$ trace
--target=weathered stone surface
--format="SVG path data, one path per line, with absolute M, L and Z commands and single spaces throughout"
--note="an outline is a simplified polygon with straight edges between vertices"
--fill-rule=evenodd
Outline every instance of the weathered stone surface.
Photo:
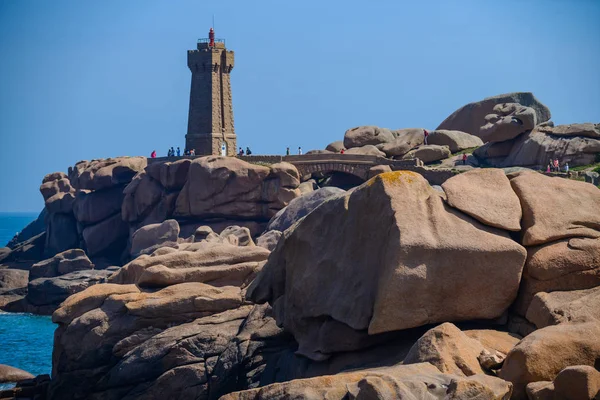
M 18 288 L 22 288 L 27 286 L 28 280 L 29 272 L 25 270 L 13 269 L 0 269 L 0 293 L 10 290 Z
M 269 168 L 248 163 L 232 157 L 211 157 L 194 159 L 190 166 L 187 180 L 176 201 L 175 215 L 181 217 L 209 218 L 207 217 L 269 219 L 278 211 L 300 194 L 297 188 L 299 184 L 299 178 L 297 170 L 290 164 L 284 163 L 276 164 Z
M 553 126 L 539 126 L 537 130 L 544 133 L 548 135 L 571 137 L 574 136 L 578 136 L 587 137 L 595 139 L 600 139 L 600 124 L 588 123 L 576 123 L 574 124 L 563 125 Z
M 377 146 L 382 151 L 389 157 L 398 156 L 402 156 L 415 147 L 423 145 L 424 141 L 424 129 L 420 128 L 409 128 L 393 131 L 395 138 L 395 140 Z
M 373 145 L 363 145 L 365 146 L 351 148 L 345 151 L 345 154 L 349 154 L 368 155 L 375 156 L 384 157 L 387 155 L 386 154 Z
M 412 159 L 417 158 L 421 160 L 426 163 L 437 161 L 447 158 L 451 156 L 450 150 L 448 146 L 430 145 L 422 145 L 410 151 L 403 156 L 402 159 Z
M 272 252 L 276 247 L 278 242 L 282 235 L 281 231 L 274 230 L 270 230 L 265 233 L 257 238 L 256 245 L 264 248 Z
M 308 179 L 310 180 L 301 183 L 298 188 L 302 196 L 303 195 L 310 193 L 315 190 L 318 189 L 318 185 L 317 185 L 315 180 L 313 179 Z
M 571 366 L 564 369 L 558 374 L 554 380 L 554 388 L 555 398 L 568 400 L 591 399 L 599 398 L 600 392 L 600 372 L 591 366 L 585 365 Z
M 518 335 L 512 333 L 488 329 L 472 329 L 463 331 L 467 336 L 480 342 L 486 349 L 504 354 L 505 355 L 509 353 L 512 348 L 523 338 Z
M 269 222 L 266 230 L 273 230 L 284 231 L 309 213 L 321 204 L 331 198 L 342 195 L 347 192 L 343 190 L 335 187 L 323 187 L 325 188 L 318 189 L 306 195 L 294 199 L 284 208 L 277 213 Z
M 115 186 L 128 184 L 137 173 L 143 171 L 147 164 L 147 159 L 144 157 L 119 157 L 88 161 L 81 161 L 69 168 L 68 175 L 71 183 L 77 190 L 99 190 L 109 188 Z
M 54 277 L 77 271 L 93 269 L 94 265 L 89 259 L 83 250 L 79 249 L 72 249 L 60 253 L 51 258 L 47 259 L 35 264 L 31 267 L 29 276 L 30 280 L 45 277 Z
M 389 165 L 377 165 L 372 167 L 371 167 L 368 172 L 368 177 L 366 178 L 370 179 L 373 177 L 382 173 L 390 172 L 392 171 Z
M 451 152 L 454 153 L 470 148 L 479 147 L 485 143 L 478 137 L 464 132 L 452 130 L 436 130 L 429 133 L 427 140 L 428 140 L 428 144 L 435 145 L 444 145 L 449 147 Z
M 229 226 L 222 231 L 219 235 L 224 238 L 228 238 L 229 242 L 238 246 L 255 246 L 251 233 L 249 229 L 245 227 L 235 226 Z
M 316 149 L 317 150 L 312 150 L 308 151 L 305 153 L 306 155 L 317 154 L 332 154 L 334 153 L 328 150 L 324 150 Z
M 85 244 L 88 256 L 94 256 L 109 252 L 117 257 L 123 251 L 129 231 L 127 223 L 123 221 L 120 214 L 116 214 L 94 225 L 87 226 L 83 229 L 82 234 Z
M 157 181 L 151 178 L 149 174 L 142 172 L 134 177 L 134 178 L 124 190 L 124 198 L 122 206 L 122 220 L 130 222 L 135 222 L 147 216 L 155 205 L 161 200 L 163 189 Z
M 497 166 L 533 166 L 545 168 L 550 159 L 559 159 L 562 166 L 567 161 L 571 167 L 581 165 L 591 164 L 596 162 L 596 154 L 600 152 L 600 139 L 581 136 L 557 136 L 546 133 L 537 127 L 532 131 L 521 135 L 512 142 L 511 150 L 507 157 L 496 161 Z
M 44 247 L 44 255 L 47 257 L 51 257 L 66 250 L 79 247 L 79 236 L 77 232 L 76 220 L 72 214 L 50 213 L 47 218 L 46 236 L 45 234 L 46 241 Z
M 542 381 L 551 381 L 565 368 L 574 365 L 586 365 L 593 366 L 600 355 L 600 323 L 596 321 L 579 323 L 567 323 L 554 326 L 549 326 L 538 330 L 525 337 L 507 356 L 499 376 L 503 379 L 512 382 L 514 386 L 513 399 L 517 400 L 526 399 L 525 387 L 531 382 Z
M 526 272 L 528 277 L 542 281 L 550 281 L 564 276 L 582 271 L 586 271 L 600 268 L 600 239 L 584 238 L 579 238 L 578 237 L 561 240 L 547 244 L 538 246 L 533 246 L 528 248 L 528 259 L 526 265 Z M 571 291 L 578 287 L 570 287 Z
M 242 302 L 239 288 L 233 287 L 216 288 L 200 283 L 183 283 L 152 292 L 144 292 L 131 285 L 96 285 L 70 298 L 53 314 L 53 321 L 60 323 L 55 337 L 54 364 L 54 376 L 50 390 L 50 398 L 70 399 L 89 398 L 92 394 L 106 398 L 123 398 L 126 392 L 131 399 L 162 398 L 165 389 L 171 397 L 188 398 L 205 397 L 209 393 L 205 378 L 213 375 L 213 369 L 220 369 L 210 381 L 216 389 L 219 379 L 227 380 L 239 375 L 238 369 L 225 374 L 226 369 L 219 366 L 218 360 L 224 358 L 232 362 L 226 355 L 220 356 L 229 346 L 231 338 L 241 333 L 240 326 L 253 306 L 240 307 Z M 247 353 L 256 353 L 259 358 L 262 351 L 246 347 Z M 185 325 L 198 318 L 193 324 Z
M 535 324 L 537 328 L 542 328 L 550 325 L 554 325 L 584 318 L 590 318 L 600 320 L 600 286 L 595 288 L 585 290 L 565 291 L 558 291 L 550 293 L 540 292 L 535 295 L 527 311 L 526 318 L 531 322 Z
M 124 196 L 123 192 L 124 186 L 116 186 L 106 189 L 92 192 L 85 190 L 79 191 L 76 195 L 73 209 L 76 220 L 80 223 L 86 225 L 93 224 L 108 218 L 111 216 L 121 212 L 121 208 Z
M 349 149 L 357 147 L 362 147 L 368 145 L 376 145 L 393 141 L 394 140 L 394 136 L 390 130 L 386 128 L 381 128 L 374 126 L 363 126 L 350 129 L 345 132 L 343 143 L 346 149 Z
M 339 153 L 342 149 L 346 148 L 344 146 L 344 142 L 342 141 L 337 141 L 333 142 L 328 145 L 327 146 L 325 150 L 326 150 L 330 151 L 334 153 Z
M 491 114 L 486 115 L 485 119 L 486 123 L 480 128 L 479 137 L 486 142 L 501 142 L 513 139 L 521 134 L 531 130 L 537 125 L 537 119 L 535 111 L 533 108 L 523 106 L 517 103 L 505 103 L 494 106 Z
M 580 238 L 572 238 L 528 248 L 528 259 L 524 268 L 523 277 L 518 297 L 513 308 L 524 317 L 535 294 L 541 292 L 568 291 L 593 288 L 600 285 L 600 239 Z
M 31 373 L 25 371 L 8 365 L 0 364 L 0 383 L 15 382 L 22 381 L 28 379 L 33 379 L 35 375 L 29 374 Z
M 286 231 L 265 267 L 249 289 L 249 298 L 258 303 L 268 301 L 274 306 L 278 321 L 295 336 L 300 345 L 299 353 L 319 359 L 332 351 L 319 342 L 326 334 L 327 321 L 355 331 L 367 330 L 372 334 L 404 329 L 437 322 L 481 318 L 497 318 L 509 306 L 516 294 L 526 253 L 524 249 L 509 238 L 505 232 L 484 226 L 455 210 L 445 206 L 442 199 L 419 174 L 404 171 L 381 174 L 344 196 L 331 199 L 314 210 L 292 229 Z M 353 297 L 353 302 L 338 301 L 345 297 Z M 500 281 L 504 283 L 500 288 L 496 283 Z
M 479 375 L 467 378 L 441 373 L 429 363 L 421 363 L 410 365 L 401 365 L 363 370 L 357 370 L 338 374 L 273 384 L 263 387 L 229 394 L 220 398 L 224 400 L 245 400 L 308 399 L 312 400 L 323 399 L 339 400 L 351 398 L 356 399 L 465 399 L 469 398 L 494 399 L 507 399 L 511 392 L 511 385 L 497 378 L 483 375 Z
M 476 340 L 469 337 L 454 325 L 450 323 L 444 323 L 426 332 L 413 346 L 404 360 L 404 364 L 411 364 L 428 362 L 438 368 L 441 372 L 453 374 L 461 376 L 469 376 L 477 374 L 483 374 L 484 372 L 479 363 L 478 357 L 483 350 L 484 352 L 484 346 Z
M 485 117 L 492 113 L 493 109 L 497 104 L 510 103 L 517 103 L 535 110 L 536 119 L 538 124 L 548 121 L 551 116 L 548 108 L 537 100 L 533 94 L 528 92 L 516 92 L 490 97 L 480 101 L 470 103 L 457 110 L 443 121 L 437 128 L 437 130 L 456 130 L 472 134 L 479 137 L 481 128 L 485 123 Z
M 213 243 L 206 241 L 196 243 L 190 243 L 178 251 L 170 251 L 163 254 L 150 256 L 142 255 L 124 266 L 108 279 L 110 283 L 127 284 L 135 283 L 142 287 L 163 287 L 185 282 L 205 282 L 215 286 L 235 285 L 239 286 L 252 279 L 267 259 L 269 251 L 261 247 L 255 246 L 241 246 L 223 243 Z
M 527 246 L 540 244 L 571 237 L 577 237 L 600 238 L 600 189 L 585 183 L 567 179 L 549 177 L 535 172 L 521 172 L 511 179 L 511 185 L 521 202 L 523 213 L 522 225 L 523 229 L 522 243 Z
M 132 241 L 130 253 L 131 257 L 136 257 L 144 252 L 146 249 L 158 246 L 166 242 L 177 242 L 179 236 L 180 228 L 178 222 L 172 219 L 170 219 L 158 224 L 153 224 L 147 225 L 137 230 L 132 236 Z
M 161 186 L 168 190 L 178 190 L 182 189 L 187 179 L 190 163 L 191 165 L 191 160 L 187 159 L 183 159 L 172 162 L 156 163 L 148 165 L 146 168 L 146 173 L 153 179 L 161 184 Z
M 521 206 L 519 199 L 511 187 L 510 182 L 503 171 L 499 169 L 476 169 L 455 176 L 449 179 L 442 184 L 449 205 L 458 209 L 475 218 L 484 224 L 512 231 L 521 231 L 520 221 L 522 216 Z
M 73 294 L 80 292 L 92 285 L 105 281 L 107 277 L 111 275 L 113 271 L 103 270 L 82 270 L 50 278 L 39 278 L 30 281 L 27 288 L 27 294 L 25 298 L 28 304 L 26 311 L 49 315 L 53 313 L 63 301 Z

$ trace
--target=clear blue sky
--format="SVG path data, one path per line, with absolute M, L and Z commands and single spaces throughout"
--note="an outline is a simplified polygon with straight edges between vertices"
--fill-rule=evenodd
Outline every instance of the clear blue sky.
M 310 150 L 340 139 L 348 127 L 369 124 L 392 128 L 415 127 L 434 128 L 448 115 L 463 104 L 493 95 L 514 91 L 531 91 L 551 109 L 555 123 L 600 122 L 600 0 L 417 1 L 312 0 L 294 1 L 272 0 L 187 1 L 119 0 L 90 1 L 38 0 L 0 0 L 0 211 L 36 211 L 44 207 L 38 188 L 45 173 L 64 171 L 78 160 L 124 155 L 148 155 L 155 148 L 161 155 L 171 146 L 184 146 L 190 80 L 185 51 L 195 48 L 197 38 L 206 37 L 214 13 L 217 33 L 236 54 L 236 66 L 232 73 L 234 113 L 239 146 L 250 146 L 254 153 L 284 153 L 286 146 Z

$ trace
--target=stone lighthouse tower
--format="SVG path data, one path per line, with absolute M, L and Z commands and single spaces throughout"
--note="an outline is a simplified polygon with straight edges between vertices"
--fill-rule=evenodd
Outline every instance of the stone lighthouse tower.
M 209 39 L 198 39 L 197 50 L 188 50 L 187 59 L 187 64 L 192 73 L 186 146 L 188 150 L 194 149 L 197 155 L 221 155 L 234 156 L 237 150 L 233 116 L 230 73 L 234 65 L 234 52 L 226 49 L 224 39 L 215 39 L 213 27 L 209 32 Z

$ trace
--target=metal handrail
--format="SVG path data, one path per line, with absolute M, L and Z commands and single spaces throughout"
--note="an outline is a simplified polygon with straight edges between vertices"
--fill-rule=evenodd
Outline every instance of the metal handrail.
M 202 39 L 198 39 L 198 43 L 210 43 L 210 39 L 208 38 L 200 38 Z M 221 43 L 225 44 L 225 39 L 214 39 L 214 42 L 217 43 Z

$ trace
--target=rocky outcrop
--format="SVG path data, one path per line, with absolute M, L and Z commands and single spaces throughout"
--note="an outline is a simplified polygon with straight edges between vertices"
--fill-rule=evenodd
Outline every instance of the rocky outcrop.
M 295 167 L 287 163 L 274 164 L 269 167 L 253 164 L 231 157 L 216 157 L 211 156 L 188 160 L 151 164 L 145 172 L 138 174 L 126 188 L 121 217 L 130 224 L 131 233 L 144 226 L 162 222 L 168 219 L 176 219 L 180 224 L 180 236 L 186 237 L 203 225 L 210 226 L 217 234 L 228 226 L 235 225 L 248 227 L 254 237 L 263 231 L 268 220 L 293 199 L 300 196 L 298 172 Z
M 170 219 L 158 224 L 151 224 L 144 226 L 133 233 L 132 238 L 132 242 L 130 251 L 130 255 L 134 258 L 142 254 L 148 254 L 157 248 L 162 246 L 166 243 L 178 244 L 177 243 L 179 237 L 180 227 L 176 220 Z
M 423 145 L 411 150 L 402 157 L 402 159 L 412 159 L 417 158 L 421 160 L 425 163 L 435 162 L 449 157 L 451 154 L 450 150 L 448 146 L 442 146 L 436 145 L 430 144 L 432 145 Z
M 493 109 L 491 114 L 486 115 L 485 119 L 486 123 L 480 129 L 479 136 L 486 142 L 501 142 L 513 139 L 521 134 L 532 130 L 537 124 L 537 117 L 534 109 L 523 106 L 517 103 L 505 103 L 503 104 L 497 104 Z
M 342 349 L 346 351 L 365 344 L 331 343 L 327 341 L 328 330 L 335 329 L 351 336 L 370 335 L 445 321 L 499 317 L 515 298 L 525 257 L 525 249 L 510 239 L 506 232 L 480 224 L 461 213 L 445 206 L 443 200 L 419 174 L 408 172 L 393 172 L 379 175 L 347 195 L 329 200 L 306 216 L 301 223 L 286 232 L 260 274 L 248 290 L 249 298 L 260 303 L 267 301 L 273 305 L 278 322 L 294 335 L 300 346 L 298 351 L 310 358 L 319 359 Z M 455 285 L 460 285 L 462 290 L 447 292 Z M 352 296 L 353 302 L 339 301 Z
M 390 142 L 394 140 L 394 134 L 389 129 L 376 127 L 377 126 L 363 126 L 350 129 L 345 132 L 343 143 L 344 147 L 347 149 L 369 145 L 375 146 L 384 143 Z
M 90 286 L 104 282 L 115 271 L 111 270 L 82 270 L 64 274 L 54 277 L 46 277 L 34 279 L 29 282 L 27 288 L 27 294 L 24 300 L 25 304 L 20 306 L 15 304 L 14 307 L 22 308 L 24 312 L 31 312 L 36 314 L 51 315 L 69 296 L 82 291 Z
M 34 376 L 28 372 L 17 368 L 2 364 L 0 364 L 0 383 L 5 383 L 10 382 L 12 383 L 34 378 Z
M 427 140 L 428 144 L 435 145 L 448 146 L 451 152 L 455 153 L 463 150 L 482 146 L 485 143 L 478 137 L 464 132 L 453 130 L 436 130 L 429 133 Z
M 349 154 L 368 155 L 374 156 L 385 157 L 386 155 L 385 153 L 379 150 L 376 146 L 372 145 L 363 145 L 365 146 L 351 148 L 345 151 L 345 154 Z
M 594 288 L 585 290 L 563 291 L 557 291 L 550 293 L 541 292 L 536 294 L 528 308 L 526 318 L 538 328 L 542 328 L 548 326 L 586 318 L 592 318 L 600 321 L 600 286 Z
M 550 110 L 537 99 L 532 93 L 526 92 L 517 92 L 490 97 L 480 101 L 467 104 L 456 111 L 448 117 L 438 126 L 437 130 L 457 130 L 481 137 L 481 132 L 482 128 L 486 123 L 485 116 L 492 114 L 495 106 L 506 103 L 516 103 L 534 110 L 536 121 L 539 124 L 550 120 Z
M 447 197 L 447 201 L 449 205 L 475 218 L 484 224 L 512 231 L 521 231 L 520 223 L 522 215 L 520 200 L 511 187 L 510 182 L 503 171 L 498 169 L 477 169 L 454 176 L 443 183 L 442 187 Z
M 442 372 L 462 376 L 471 376 L 477 374 L 485 374 L 479 363 L 478 358 L 484 350 L 483 345 L 478 341 L 467 336 L 459 329 L 451 323 L 444 323 L 426 332 L 413 346 L 404 360 L 403 364 L 412 364 L 426 362 L 430 363 Z
M 344 142 L 342 141 L 335 141 L 326 146 L 326 149 L 324 149 L 333 153 L 340 153 L 341 150 L 345 148 L 344 146 Z
M 333 197 L 343 195 L 345 191 L 335 187 L 326 187 L 324 188 L 318 189 L 306 195 L 294 199 L 284 208 L 279 211 L 268 223 L 267 230 L 273 230 L 284 231 L 309 213 L 314 209 L 324 202 Z
M 570 366 L 579 365 L 594 366 L 600 356 L 600 343 L 597 339 L 600 334 L 600 323 L 594 322 L 569 323 L 551 326 L 538 330 L 524 338 L 507 356 L 499 376 L 503 379 L 512 382 L 514 386 L 513 400 L 527 399 L 525 390 L 527 385 L 533 382 L 554 380 L 562 369 Z
M 600 206 L 600 190 L 588 184 L 567 179 L 547 177 L 534 172 L 520 172 L 511 177 L 511 185 L 519 197 L 523 211 L 522 228 L 522 243 L 528 247 L 528 257 L 524 271 L 520 292 L 515 308 L 521 315 L 525 315 L 528 307 L 534 295 L 539 292 L 545 292 L 586 289 L 600 285 L 600 218 L 597 212 Z
M 540 381 L 531 383 L 527 385 L 526 390 L 528 398 L 532 400 L 547 400 L 562 399 L 566 400 L 595 399 L 600 395 L 600 372 L 591 366 L 582 365 L 568 367 L 562 370 L 556 377 L 553 382 Z
M 507 399 L 511 392 L 511 384 L 491 376 L 479 375 L 468 378 L 442 373 L 429 363 L 422 363 L 410 365 L 400 365 L 341 373 L 336 375 L 324 376 L 275 384 L 255 389 L 223 395 L 222 400 L 263 400 L 296 398 L 301 399 L 326 399 L 339 400 L 351 398 L 360 399 L 460 399 L 464 398 Z
M 269 255 L 269 251 L 259 246 L 246 246 L 242 247 L 227 243 L 216 243 L 206 240 L 196 243 L 183 243 L 179 245 L 178 249 L 160 248 L 151 255 L 142 255 L 124 266 L 108 279 L 110 283 L 127 284 L 136 284 L 141 287 L 165 287 L 186 282 L 205 282 L 217 287 L 232 285 L 243 287 L 250 282 L 261 268 Z
M 377 146 L 381 150 L 389 157 L 402 156 L 407 153 L 412 149 L 424 144 L 424 129 L 420 128 L 407 128 L 393 131 L 395 138 L 393 141 L 383 143 Z
M 79 247 L 85 249 L 89 256 L 105 256 L 118 260 L 127 242 L 128 226 L 120 217 L 121 206 L 123 199 L 123 189 L 137 173 L 145 168 L 147 160 L 143 157 L 121 157 L 98 160 L 78 162 L 74 167 L 70 167 L 68 175 L 61 173 L 50 174 L 45 177 L 40 189 L 44 198 L 47 211 L 45 257 L 51 257 L 65 250 Z
M 600 124 L 589 124 L 560 125 L 555 127 L 547 126 L 537 126 L 533 130 L 525 132 L 514 139 L 496 143 L 489 143 L 476 150 L 474 154 L 477 158 L 490 165 L 499 167 L 518 166 L 531 166 L 545 169 L 549 162 L 554 159 L 558 159 L 562 165 L 569 163 L 570 167 L 597 163 L 597 155 L 600 151 Z

